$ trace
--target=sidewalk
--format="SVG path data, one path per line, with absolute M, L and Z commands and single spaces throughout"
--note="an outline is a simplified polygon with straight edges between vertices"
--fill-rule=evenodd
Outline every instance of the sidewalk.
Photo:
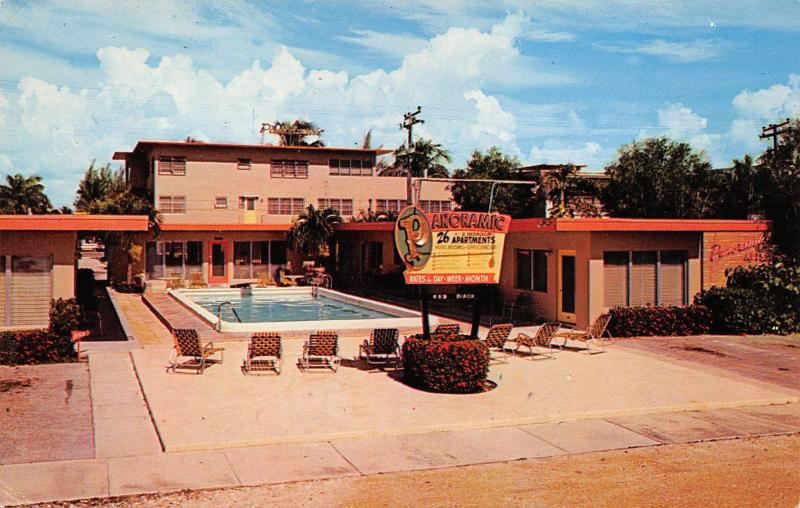
M 146 455 L 0 466 L 0 503 L 8 506 L 21 504 L 147 493 L 161 493 L 186 489 L 202 489 L 278 483 L 457 466 L 461 465 L 531 459 L 576 453 L 771 434 L 800 433 L 800 403 L 704 412 L 676 413 L 446 432 L 231 449 L 175 454 L 154 453 Z

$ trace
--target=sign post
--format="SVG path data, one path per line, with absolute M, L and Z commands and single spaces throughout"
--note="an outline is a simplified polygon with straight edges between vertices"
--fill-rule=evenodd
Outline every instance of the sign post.
M 404 277 L 407 284 L 420 285 L 420 294 L 424 333 L 429 333 L 426 285 L 460 285 L 471 284 L 482 285 L 499 283 L 505 237 L 510 227 L 511 217 L 503 214 L 475 212 L 452 211 L 428 213 L 413 204 L 400 211 L 395 227 L 395 245 L 406 267 Z M 481 291 L 477 291 L 474 301 L 471 336 L 476 337 L 480 320 Z

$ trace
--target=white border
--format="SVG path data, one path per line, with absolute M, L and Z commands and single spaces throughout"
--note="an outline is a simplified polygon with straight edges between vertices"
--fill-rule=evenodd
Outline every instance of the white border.
M 398 317 L 366 319 L 293 321 L 243 323 L 218 320 L 216 315 L 191 300 L 191 294 L 213 294 L 238 296 L 248 288 L 203 288 L 201 289 L 186 289 L 168 290 L 167 293 L 216 329 L 222 332 L 250 332 L 263 331 L 292 332 L 311 331 L 323 329 L 344 330 L 360 330 L 376 328 L 408 328 L 421 327 L 421 313 L 397 306 L 318 287 L 319 294 L 329 298 L 357 305 L 368 309 L 391 314 Z M 311 293 L 311 287 L 293 287 L 289 288 L 251 288 L 252 293 Z M 438 324 L 438 317 L 430 316 L 431 326 Z

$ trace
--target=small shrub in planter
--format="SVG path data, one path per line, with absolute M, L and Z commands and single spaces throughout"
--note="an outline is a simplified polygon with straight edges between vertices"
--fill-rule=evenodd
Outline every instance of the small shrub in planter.
M 610 310 L 611 318 L 608 329 L 612 336 L 617 337 L 648 336 L 674 336 L 701 335 L 709 332 L 711 324 L 711 315 L 707 308 L 697 305 L 691 305 L 686 307 L 667 306 L 645 307 L 615 307 Z
M 431 340 L 425 340 L 422 335 L 407 337 L 403 345 L 404 378 L 407 383 L 425 390 L 446 393 L 473 393 L 485 391 L 489 362 L 489 350 L 482 342 L 471 339 L 465 335 L 433 336 Z

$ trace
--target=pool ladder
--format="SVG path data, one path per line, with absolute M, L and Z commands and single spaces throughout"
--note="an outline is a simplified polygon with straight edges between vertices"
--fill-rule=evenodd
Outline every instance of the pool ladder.
M 221 321 L 222 323 L 221 315 L 223 306 L 229 305 L 232 312 L 237 321 L 241 323 L 241 319 L 238 314 L 233 305 L 231 301 L 226 301 L 218 305 L 217 318 L 218 316 L 217 325 L 217 331 L 221 332 Z

